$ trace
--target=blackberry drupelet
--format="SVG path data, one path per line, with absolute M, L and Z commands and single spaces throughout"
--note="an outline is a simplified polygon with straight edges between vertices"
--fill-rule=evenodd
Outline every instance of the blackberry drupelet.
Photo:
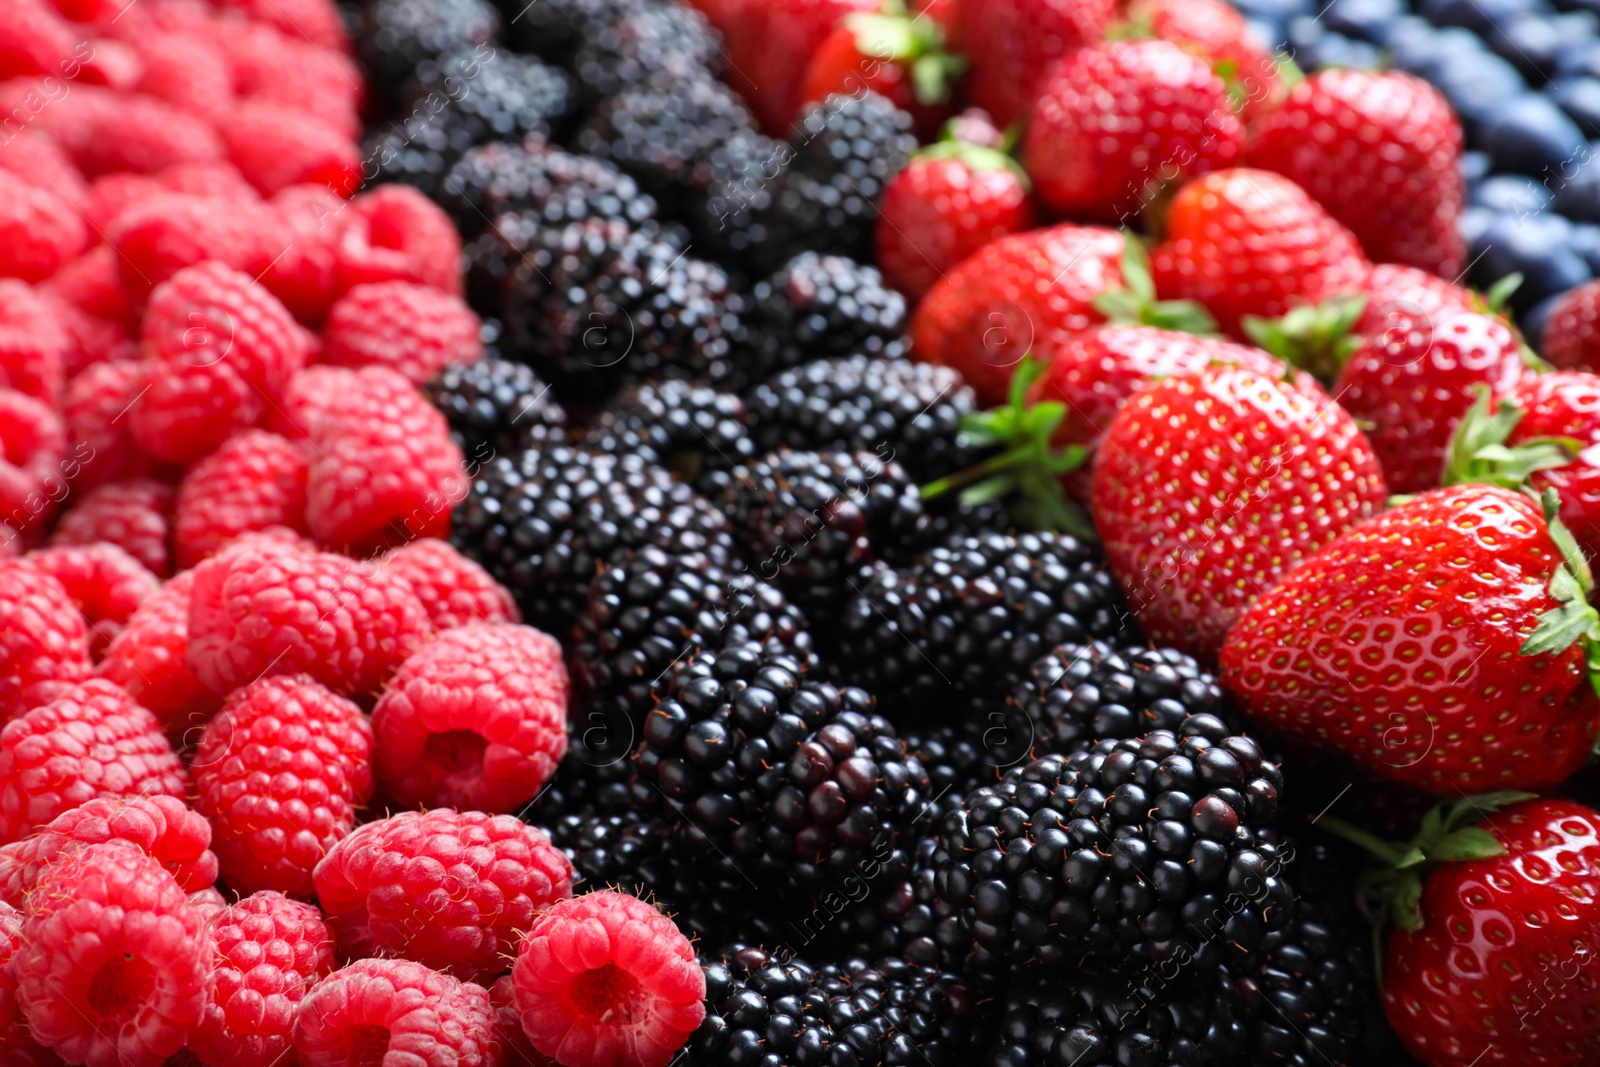
M 897 359 L 906 349 L 907 306 L 902 295 L 886 287 L 878 270 L 842 256 L 803 252 L 752 290 L 749 319 L 750 351 L 744 372 L 756 382 L 820 356 L 866 355 L 886 359 Z
M 977 410 L 975 395 L 956 369 L 908 360 L 854 355 L 803 363 L 775 375 L 751 390 L 746 398 L 751 437 L 763 452 L 783 447 L 829 451 L 879 452 L 883 446 L 921 484 L 970 467 L 977 459 L 960 426 L 962 417 Z M 764 305 L 758 305 L 751 317 L 757 321 L 764 313 Z
M 551 633 L 566 633 L 587 604 L 589 585 L 601 564 L 619 549 L 653 545 L 725 556 L 733 551 L 724 516 L 665 471 L 640 457 L 602 455 L 562 445 L 496 458 L 478 470 L 466 499 L 453 511 L 451 541 L 512 591 L 526 621 Z
M 527 366 L 501 359 L 488 358 L 478 363 L 449 366 L 423 388 L 428 400 L 446 416 L 453 436 L 470 464 L 482 464 L 497 456 L 516 455 L 530 448 L 541 448 L 563 442 L 569 429 L 566 412 L 549 394 L 549 387 Z
M 714 472 L 727 471 L 754 458 L 755 449 L 746 429 L 745 403 L 736 395 L 707 385 L 677 380 L 665 380 L 625 389 L 612 406 L 601 412 L 582 444 L 591 450 L 617 454 L 632 453 L 644 456 L 674 472 L 691 484 L 705 486 Z
M 720 34 L 710 27 L 702 14 L 686 4 L 640 0 L 621 9 L 620 17 L 608 18 L 605 14 L 584 24 L 581 46 L 571 58 L 571 69 L 579 85 L 581 99 L 590 108 L 633 87 L 651 81 L 662 84 L 677 80 L 713 77 L 721 70 L 722 43 Z
M 495 141 L 468 149 L 443 178 L 439 200 L 466 237 L 472 238 L 484 231 L 497 216 L 510 211 L 534 217 L 540 225 L 557 228 L 588 218 L 613 219 L 638 225 L 656 217 L 655 199 L 640 190 L 636 180 L 601 161 L 574 155 L 536 140 L 521 145 Z
M 728 517 L 750 568 L 763 579 L 776 584 L 808 610 L 835 612 L 850 591 L 849 579 L 862 565 L 877 559 L 907 560 L 926 544 L 928 526 L 919 490 L 899 465 L 868 453 L 819 453 L 783 450 L 716 476 L 717 502 Z
M 1113 576 L 1095 551 L 1069 534 L 1047 532 L 1020 534 L 989 533 L 960 537 L 932 550 L 905 569 L 876 565 L 851 580 L 854 587 L 824 652 L 852 682 L 869 679 L 879 693 L 895 696 L 897 705 L 921 708 L 956 703 L 972 696 L 1004 696 L 1036 660 L 1057 645 L 1099 639 L 1116 645 L 1135 640 Z
M 1058 646 L 1034 663 L 1010 696 L 1011 703 L 1031 726 L 1036 753 L 1072 754 L 1101 740 L 1139 737 L 1157 729 L 1177 731 L 1189 715 L 1212 715 L 1236 727 L 1238 723 L 1214 676 L 1202 670 L 1194 659 L 1173 649 L 1116 648 L 1099 641 Z
M 835 94 L 803 111 L 790 140 L 794 155 L 781 187 L 775 192 L 770 220 L 771 238 L 766 250 L 774 266 L 807 249 L 847 256 L 863 262 L 872 260 L 879 199 L 888 184 L 918 148 L 911 117 L 877 93 Z
M 1008 994 L 1000 1010 L 998 1045 L 984 1063 L 992 1067 L 1230 1067 L 1240 1062 L 1246 1043 L 1237 995 L 1224 975 L 1186 976 L 1167 984 L 1150 975 L 1146 984 L 1084 974 L 1032 982 Z
M 1187 718 L 1178 732 L 1155 731 L 1141 739 L 1106 740 L 1075 756 L 1048 755 L 1016 768 L 995 785 L 969 793 L 961 809 L 945 816 L 933 865 L 939 897 L 958 910 L 972 937 L 972 961 L 983 973 L 1081 967 L 1135 974 L 1159 965 L 1194 973 L 1236 963 L 1289 920 L 1294 894 L 1285 876 L 1293 850 L 1281 850 L 1273 830 L 1283 775 L 1249 738 L 1232 736 L 1214 715 Z
M 382 101 L 381 110 L 394 107 L 401 84 L 420 63 L 458 49 L 470 49 L 490 43 L 499 31 L 501 21 L 494 7 L 482 0 L 379 0 L 366 9 L 358 48 L 368 85 Z

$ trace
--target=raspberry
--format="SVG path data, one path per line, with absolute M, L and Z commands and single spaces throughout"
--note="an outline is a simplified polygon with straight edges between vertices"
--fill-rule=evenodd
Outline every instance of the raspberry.
M 566 722 L 570 685 L 557 640 L 528 626 L 475 623 L 445 631 L 416 652 L 403 664 L 372 712 L 378 777 L 388 797 L 398 806 L 445 806 L 499 813 L 513 812 L 535 797 L 567 749 Z
M 174 519 L 175 551 L 180 568 L 191 568 L 242 533 L 280 526 L 304 533 L 307 465 L 304 447 L 262 430 L 247 430 L 224 442 L 218 450 L 189 468 L 178 490 Z
M 146 479 L 134 479 L 104 484 L 90 490 L 60 517 L 50 541 L 55 545 L 82 545 L 104 542 L 119 546 L 160 579 L 170 576 L 172 567 L 168 548 L 169 530 L 168 516 L 171 512 L 174 492 L 166 483 Z
M 71 28 L 50 5 L 42 0 L 10 0 L 5 7 L 5 18 L 0 21 L 0 79 L 14 78 L 37 74 L 55 74 L 58 63 L 70 55 L 77 39 Z
M 223 148 L 215 132 L 206 122 L 151 96 L 79 84 L 65 97 L 41 112 L 41 121 L 86 176 L 91 177 L 121 171 L 150 174 L 179 163 L 223 158 Z
M 408 580 L 419 596 L 435 629 L 442 630 L 475 621 L 516 623 L 520 617 L 510 593 L 490 576 L 478 563 L 464 556 L 449 542 L 433 538 L 422 538 L 393 551 L 383 558 L 383 564 Z
M 407 960 L 362 959 L 321 980 L 304 999 L 294 1021 L 293 1044 L 302 1067 L 364 1067 L 381 1064 L 432 1067 L 497 1067 L 501 1059 L 493 1025 L 494 1015 L 487 990 Z
M 82 208 L 86 221 L 97 232 L 104 232 L 114 225 L 123 213 L 132 207 L 162 192 L 162 186 L 153 176 L 120 172 L 100 176 L 90 183 Z
M 411 186 L 385 184 L 354 198 L 339 218 L 335 250 L 340 293 L 361 284 L 396 280 L 418 282 L 459 296 L 462 291 L 459 265 L 461 254 L 460 238 L 444 211 Z
M 323 414 L 310 434 L 314 452 L 307 481 L 307 524 L 315 539 L 363 555 L 422 536 L 443 536 L 448 533 L 451 511 L 468 490 L 461 451 L 450 436 L 447 419 L 406 378 L 386 368 L 368 367 L 358 371 L 351 388 L 327 399 Z
M 210 850 L 211 830 L 204 818 L 177 798 L 163 795 L 151 797 L 99 797 L 61 814 L 27 839 L 0 846 L 0 899 L 22 908 L 44 870 L 66 853 L 109 841 L 127 842 L 153 858 L 172 874 L 185 892 L 196 893 L 211 887 L 218 874 L 217 856 Z
M 64 361 L 68 338 L 50 303 L 23 282 L 13 279 L 0 279 L 0 384 L 37 398 L 53 407 L 59 404 L 64 384 Z
M 139 36 L 132 42 L 142 62 L 139 91 L 191 114 L 203 117 L 214 124 L 224 121 L 235 101 L 232 68 L 219 42 L 195 32 L 168 32 Z
M 490 1000 L 495 1012 L 495 1031 L 501 1043 L 503 1062 L 507 1067 L 561 1067 L 556 1061 L 533 1048 L 522 1026 L 514 1001 L 514 983 L 511 975 L 507 974 L 496 980 L 490 988 Z
M 148 294 L 153 287 L 182 269 L 212 259 L 256 277 L 265 270 L 288 242 L 275 212 L 265 204 L 247 204 L 225 199 L 195 197 L 172 192 L 150 197 L 124 211 L 106 231 L 108 240 L 118 254 L 118 267 L 124 289 L 138 298 Z
M 67 493 L 66 477 L 78 469 L 76 461 L 67 456 L 65 427 L 57 414 L 42 401 L 12 389 L 0 388 L 0 537 L 9 538 L 38 526 L 53 513 L 55 506 Z
M 89 366 L 104 361 L 134 359 L 138 354 L 137 345 L 120 322 L 90 314 L 52 293 L 41 293 L 50 303 L 64 333 L 66 344 L 63 350 L 63 370 L 68 380 Z
M 91 656 L 97 657 L 145 599 L 159 588 L 160 580 L 127 552 L 112 544 L 100 543 L 91 545 L 46 547 L 27 554 L 22 562 L 57 579 L 88 624 Z
M 688 939 L 652 905 L 625 893 L 603 890 L 559 902 L 536 919 L 520 945 L 512 974 L 517 1010 L 533 1047 L 571 1067 L 608 1067 L 619 1062 L 644 1067 L 665 1067 L 704 1019 L 705 977 Z
M 225 0 L 217 6 L 223 10 L 238 11 L 257 24 L 272 26 L 283 34 L 301 37 L 316 47 L 343 56 L 350 48 L 337 8 L 329 0 Z
M 137 323 L 137 316 L 122 285 L 117 251 L 108 244 L 99 244 L 66 265 L 40 287 L 40 292 L 54 295 L 89 314 L 119 322 L 126 328 Z
M 84 222 L 72 205 L 55 191 L 35 184 L 8 170 L 0 170 L 0 276 L 38 281 L 48 277 L 87 247 L 88 237 Z
M 510 816 L 437 809 L 424 812 L 406 812 L 362 825 L 338 843 L 316 867 L 314 877 L 317 896 L 345 954 L 403 957 L 468 979 L 499 974 L 517 941 L 539 912 L 571 894 L 571 865 L 543 832 Z
M 384 366 L 397 371 L 419 386 L 427 382 L 448 365 L 477 363 L 483 356 L 479 317 L 458 297 L 420 284 L 399 281 L 357 286 L 338 300 L 329 311 L 324 337 L 326 363 L 353 367 Z
M 18 1010 L 16 993 L 16 978 L 9 965 L 17 950 L 21 947 L 22 913 L 9 903 L 0 903 L 0 1048 L 5 1048 L 6 1037 L 14 1033 L 13 1026 L 18 1020 Z
M 130 432 L 138 446 L 156 458 L 178 465 L 187 465 L 217 449 L 233 433 L 258 421 L 267 402 L 239 373 L 232 361 L 193 364 L 174 360 L 142 360 L 140 366 L 140 391 L 127 416 Z
M 206 262 L 179 271 L 152 291 L 141 329 L 141 348 L 145 358 L 196 366 L 226 362 L 253 390 L 274 401 L 306 360 L 306 345 L 303 331 L 280 301 L 251 277 L 218 262 Z
M 305 368 L 292 378 L 279 404 L 267 414 L 264 424 L 266 428 L 292 440 L 306 439 L 310 437 L 333 398 L 355 390 L 359 380 L 351 369 L 315 364 Z
M 40 694 L 55 682 L 74 682 L 87 677 L 91 669 L 85 621 L 57 580 L 19 562 L 0 563 L 0 617 L 6 621 L 0 628 L 0 721 L 10 721 L 37 704 Z
M 292 185 L 303 183 L 324 184 L 348 196 L 361 184 L 362 160 L 359 147 L 351 137 L 323 119 L 298 108 L 274 102 L 246 100 L 239 103 L 220 127 L 229 158 L 261 193 L 268 196 Z
M 184 193 L 203 198 L 219 199 L 258 206 L 262 198 L 234 165 L 222 159 L 178 164 L 167 168 L 156 175 L 159 187 L 169 192 Z
M 27 130 L 0 146 L 0 170 L 6 170 L 40 188 L 52 190 L 72 204 L 78 205 L 87 191 L 87 184 L 81 172 L 51 136 L 43 131 Z
M 158 473 L 160 465 L 133 441 L 130 413 L 137 402 L 142 403 L 146 367 L 137 360 L 115 360 L 88 366 L 68 382 L 63 410 L 67 437 L 79 466 L 72 481 L 75 487 L 87 488 L 114 481 Z
M 268 1067 L 293 1058 L 289 1051 L 296 1009 L 312 987 L 335 970 L 332 934 L 315 906 L 294 901 L 274 891 L 257 892 L 224 909 L 209 926 L 215 949 L 215 984 L 202 1022 L 189 1041 L 189 1048 L 202 1062 L 237 1067 Z
M 93 844 L 60 860 L 41 875 L 22 928 L 22 948 L 12 960 L 20 998 L 34 1038 L 70 1061 L 96 1067 L 157 1067 L 183 1047 L 203 1016 L 210 984 L 213 953 L 202 913 L 191 907 L 183 889 L 158 862 L 124 843 Z
M 375 695 L 402 661 L 429 636 L 431 629 L 419 598 L 403 578 L 379 568 L 328 553 L 304 553 L 279 546 L 256 544 L 210 558 L 196 568 L 189 619 L 189 663 L 197 678 L 219 695 L 266 674 L 308 674 L 335 692 L 345 696 Z
M 65 689 L 54 699 L 9 722 L 0 733 L 0 836 L 7 842 L 19 840 L 31 830 L 96 797 L 172 796 L 182 799 L 188 792 L 187 776 L 154 715 L 109 680 L 91 679 Z
M 288 307 L 298 320 L 309 325 L 320 323 L 336 296 L 336 271 L 333 244 L 333 217 L 344 210 L 346 202 L 326 186 L 301 184 L 284 188 L 271 198 L 270 204 L 286 236 L 286 248 L 262 277 L 262 283 Z
M 230 888 L 245 893 L 269 889 L 306 899 L 313 895 L 311 869 L 355 824 L 354 808 L 363 806 L 372 794 L 372 726 L 358 707 L 306 677 L 266 678 L 234 692 L 206 728 L 193 764 L 198 809 L 210 819 L 223 876 Z
M 147 598 L 109 644 L 96 670 L 98 675 L 123 687 L 140 704 L 155 715 L 171 737 L 180 737 L 196 721 L 203 723 L 216 710 L 217 698 L 195 678 L 187 663 L 188 621 L 194 573 L 190 571 L 179 574 Z
M 362 72 L 345 51 L 331 52 L 314 47 L 298 31 L 281 32 L 256 23 L 229 43 L 229 57 L 233 66 L 235 86 L 248 102 L 276 104 L 304 112 L 348 140 L 361 134 Z M 359 170 L 354 184 L 347 187 L 352 191 L 360 184 Z

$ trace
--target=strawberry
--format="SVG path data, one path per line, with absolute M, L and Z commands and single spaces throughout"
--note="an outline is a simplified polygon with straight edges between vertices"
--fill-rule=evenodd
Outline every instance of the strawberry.
M 1117 414 L 1105 436 L 1093 474 L 1093 507 L 1107 559 L 1144 631 L 1153 643 L 1173 646 L 1200 658 L 1214 658 L 1235 618 L 1285 574 L 1341 533 L 1380 510 L 1387 494 L 1376 458 L 1355 422 L 1303 372 L 1290 379 L 1246 367 L 1224 365 L 1159 381 L 1136 393 Z
M 1270 318 L 1281 316 L 1294 306 L 1320 303 L 1339 292 L 1362 290 L 1372 269 L 1354 236 L 1293 182 L 1274 173 L 1238 167 L 1202 177 L 1183 187 L 1172 202 L 1165 224 L 1165 239 L 1152 254 L 1157 290 L 1164 296 L 1199 300 L 1229 333 L 1240 337 L 1241 319 L 1246 315 Z
M 1519 339 L 1503 321 L 1482 313 L 1447 306 L 1432 314 L 1396 309 L 1386 316 L 1384 332 L 1369 336 L 1359 334 L 1338 378 L 1334 394 L 1342 406 L 1366 425 L 1392 492 L 1413 493 L 1441 484 L 1452 432 L 1473 403 L 1473 386 L 1486 385 L 1497 394 L 1508 392 L 1532 374 Z
M 1354 233 L 1368 255 L 1375 260 L 1410 265 L 1450 278 L 1460 272 L 1465 259 L 1465 243 L 1457 224 L 1465 199 L 1465 181 L 1459 169 L 1463 140 L 1461 125 L 1442 93 L 1419 78 L 1401 72 L 1375 72 L 1335 68 L 1316 73 L 1296 87 L 1285 102 L 1252 124 L 1246 155 L 1249 165 L 1290 177 Z
M 1257 113 L 1280 102 L 1288 91 L 1283 74 L 1286 69 L 1298 77 L 1287 57 L 1275 56 L 1258 40 L 1241 14 L 1224 0 L 1132 0 L 1125 17 L 1137 33 L 1169 41 L 1208 61 L 1229 85 L 1230 95 L 1241 119 L 1248 121 Z
M 1233 699 L 1258 724 L 1346 754 L 1374 773 L 1439 793 L 1500 788 L 1540 789 L 1562 781 L 1584 761 L 1595 740 L 1600 705 L 1587 676 L 1588 651 L 1600 634 L 1600 617 L 1585 601 L 1593 581 L 1566 528 L 1550 521 L 1558 505 L 1550 494 L 1543 509 L 1520 493 L 1492 485 L 1461 485 L 1427 491 L 1356 527 L 1291 572 L 1244 613 L 1227 636 L 1220 659 L 1220 680 Z
M 1117 0 L 954 0 L 952 38 L 969 59 L 968 96 L 1004 127 L 1025 118 L 1038 91 L 1038 87 L 1052 63 L 1083 45 L 1101 41 L 1114 13 Z
M 734 54 L 733 68 L 754 86 L 734 84 L 745 92 L 768 135 L 786 140 L 803 104 L 802 91 L 808 67 L 816 51 L 848 14 L 878 12 L 879 0 L 753 0 L 737 18 L 739 48 Z
M 932 140 L 953 111 L 952 83 L 965 67 L 965 60 L 946 52 L 944 26 L 932 17 L 859 13 L 847 15 L 815 51 L 804 75 L 800 95 L 801 103 L 820 102 L 835 93 L 858 94 L 865 91 L 875 91 L 912 116 L 920 140 Z
M 1600 279 L 1584 283 L 1569 290 L 1558 299 L 1549 313 L 1543 333 L 1542 354 L 1556 368 L 1578 370 L 1600 370 Z
M 1163 40 L 1114 41 L 1081 48 L 1056 65 L 1043 81 L 1023 143 L 1022 156 L 1043 204 L 1057 214 L 1108 222 L 1133 220 L 1169 184 L 1236 164 L 1242 152 L 1243 129 L 1228 105 L 1225 84 L 1206 62 Z
M 886 282 L 912 301 L 918 300 L 942 277 L 977 250 L 999 238 L 1031 228 L 1035 221 L 1026 175 L 1007 155 L 994 149 L 948 139 L 917 153 L 889 184 L 882 198 L 876 232 L 877 262 Z

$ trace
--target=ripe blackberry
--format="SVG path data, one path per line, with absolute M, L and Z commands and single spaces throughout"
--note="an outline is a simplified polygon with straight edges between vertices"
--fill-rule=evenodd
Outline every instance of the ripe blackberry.
M 844 257 L 808 251 L 795 256 L 783 268 L 752 289 L 749 319 L 750 349 L 746 373 L 756 382 L 820 356 L 864 355 L 895 360 L 905 352 L 907 309 L 903 296 L 885 286 L 877 269 Z
M 545 227 L 535 214 L 511 211 L 494 216 L 486 230 L 463 245 L 465 296 L 469 305 L 487 321 L 493 319 L 501 326 L 497 344 L 502 353 L 510 351 L 524 359 L 532 358 L 528 340 L 524 338 L 520 351 L 516 349 L 502 319 L 506 309 L 508 292 L 515 300 L 534 299 L 541 295 L 554 254 L 553 246 L 562 231 Z
M 631 808 L 628 784 L 632 769 L 628 757 L 634 736 L 613 729 L 601 719 L 587 715 L 583 708 L 569 711 L 569 738 L 568 751 L 539 795 L 519 812 L 519 817 L 549 832 L 554 840 L 567 821 L 628 812 Z
M 1092 966 L 1129 972 L 1175 962 L 1189 972 L 1237 962 L 1288 920 L 1294 895 L 1284 875 L 1293 851 L 1281 850 L 1272 829 L 1283 776 L 1250 739 L 1232 735 L 1214 715 L 1187 718 L 1178 732 L 1158 730 L 1140 739 L 1107 740 L 1073 756 L 1049 755 L 1017 767 L 996 784 L 968 795 L 962 809 L 945 816 L 933 865 L 938 896 L 959 911 L 972 936 L 972 962 L 983 971 Z
M 494 8 L 483 0 L 379 0 L 366 9 L 359 41 L 359 55 L 370 86 L 380 98 L 383 108 L 394 106 L 400 85 L 420 63 L 458 49 L 471 49 L 490 43 L 499 31 L 500 19 Z
M 860 354 L 801 363 L 777 374 L 750 391 L 746 398 L 751 435 L 760 451 L 773 451 L 781 447 L 826 451 L 861 451 L 882 453 L 880 446 L 890 449 L 894 458 L 921 484 L 970 467 L 977 457 L 961 428 L 961 419 L 977 409 L 974 393 L 955 369 L 898 358 L 882 358 Z M 751 316 L 758 321 L 765 313 L 763 302 Z
M 847 256 L 865 262 L 872 258 L 879 199 L 887 185 L 917 148 L 911 116 L 874 92 L 858 94 L 834 94 L 808 108 L 799 118 L 790 141 L 794 157 L 774 198 L 770 221 L 772 234 L 768 252 L 780 263 L 804 249 Z
M 1206 714 L 1233 724 L 1235 719 L 1214 676 L 1202 670 L 1194 659 L 1173 649 L 1132 648 L 1118 649 L 1099 641 L 1084 644 L 1066 644 L 1055 648 L 1035 662 L 1013 692 L 1009 700 L 1030 725 L 1036 753 L 1072 754 L 1104 739 L 1136 738 L 1155 730 L 1178 731 L 1188 716 Z
M 675 380 L 665 380 L 625 389 L 612 406 L 601 413 L 582 443 L 591 450 L 616 454 L 632 453 L 644 456 L 674 472 L 691 484 L 703 485 L 714 472 L 727 471 L 754 458 L 755 449 L 746 429 L 745 405 L 737 395 L 707 385 Z
M 567 63 L 583 39 L 598 32 L 602 26 L 614 23 L 628 11 L 639 6 L 641 0 L 543 0 L 530 4 L 523 0 L 494 0 L 503 17 L 508 39 L 518 51 L 535 54 L 549 63 Z
M 566 633 L 587 602 L 589 583 L 600 567 L 618 548 L 660 545 L 679 551 L 730 552 L 725 518 L 667 472 L 638 456 L 606 456 L 561 445 L 514 455 L 499 456 L 478 470 L 467 496 L 453 512 L 451 541 L 511 590 L 526 621 L 551 633 Z
M 1031 982 L 1007 995 L 1000 1011 L 998 1044 L 986 1062 L 989 1067 L 1175 1067 L 1228 1067 L 1241 1062 L 1246 1040 L 1237 996 L 1224 975 L 1184 976 L 1169 984 L 1152 975 L 1145 983 L 1084 974 Z
M 787 144 L 753 131 L 734 133 L 713 152 L 704 196 L 693 205 L 688 217 L 697 244 L 713 259 L 759 273 L 770 257 L 767 253 L 770 237 L 770 217 L 775 194 L 783 184 L 793 152 Z
M 469 464 L 481 464 L 496 456 L 512 455 L 562 442 L 568 432 L 566 411 L 549 395 L 549 389 L 528 366 L 492 357 L 475 364 L 449 366 L 423 388 L 426 396 L 447 418 L 452 434 Z
M 558 227 L 587 218 L 613 219 L 636 225 L 656 217 L 655 199 L 641 191 L 636 181 L 605 162 L 572 154 L 537 140 L 519 144 L 496 141 L 470 148 L 456 161 L 442 181 L 439 200 L 466 237 L 471 238 L 483 232 L 496 217 L 508 211 L 533 216 L 541 226 Z
M 411 185 L 432 199 L 439 196 L 446 173 L 466 145 L 445 125 L 433 122 L 407 122 L 403 125 L 398 121 L 385 128 L 379 128 L 368 134 L 361 147 L 363 161 L 368 161 L 375 181 Z
M 934 549 L 903 570 L 879 565 L 857 576 L 837 625 L 829 629 L 831 657 L 847 679 L 873 679 L 878 691 L 903 706 L 924 707 L 973 696 L 1003 696 L 1034 662 L 1057 645 L 1100 639 L 1117 645 L 1134 639 L 1114 579 L 1096 552 L 1067 533 L 989 534 L 960 537 Z
M 659 83 L 716 76 L 721 70 L 721 35 L 711 28 L 701 13 L 686 5 L 667 2 L 640 2 L 628 5 L 617 18 L 599 17 L 585 24 L 581 46 L 572 57 L 571 67 L 585 105 L 591 107 L 647 81 Z
M 928 526 L 919 490 L 899 465 L 868 453 L 819 453 L 782 450 L 716 477 L 718 501 L 744 551 L 747 564 L 761 578 L 775 583 L 809 610 L 834 611 L 850 590 L 849 579 L 864 563 L 883 558 L 904 560 L 924 546 Z

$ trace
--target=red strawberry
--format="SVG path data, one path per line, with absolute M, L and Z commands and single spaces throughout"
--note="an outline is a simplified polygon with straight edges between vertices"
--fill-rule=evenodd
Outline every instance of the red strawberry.
M 1250 165 L 1290 177 L 1353 232 L 1370 258 L 1418 267 L 1449 278 L 1457 274 L 1464 264 L 1465 244 L 1457 225 L 1466 195 L 1460 164 L 1463 140 L 1461 125 L 1441 92 L 1410 74 L 1333 68 L 1313 75 L 1294 89 L 1286 101 L 1252 125 L 1247 156 Z
M 1081 46 L 1101 41 L 1115 11 L 1116 0 L 955 0 L 953 41 L 969 57 L 968 94 L 977 105 L 989 111 L 1002 128 L 1025 118 L 1050 64 Z
M 854 12 L 869 13 L 879 11 L 879 0 L 752 0 L 746 10 L 736 16 L 738 29 L 732 67 L 754 86 L 746 95 L 768 134 L 786 140 L 803 102 L 802 92 L 809 64 L 817 50 L 846 16 Z
M 1376 458 L 1356 424 L 1303 372 L 1293 380 L 1239 366 L 1218 366 L 1154 383 L 1133 396 L 1115 417 L 1100 449 L 1093 476 L 1093 510 L 1108 559 L 1143 629 L 1153 643 L 1173 646 L 1202 658 L 1214 658 L 1236 616 L 1305 558 L 1382 507 L 1386 493 Z
M 1163 40 L 1114 41 L 1078 49 L 1050 71 L 1035 102 L 1021 153 L 1044 204 L 1057 214 L 1113 223 L 1133 219 L 1169 185 L 1237 163 L 1242 152 L 1243 129 L 1228 104 L 1226 87 L 1208 63 Z
M 1335 395 L 1344 408 L 1370 427 L 1368 433 L 1393 493 L 1413 493 L 1441 484 L 1452 432 L 1473 403 L 1475 385 L 1486 385 L 1498 395 L 1513 389 L 1532 373 L 1524 361 L 1521 343 L 1504 322 L 1485 314 L 1447 306 L 1432 314 L 1396 309 L 1387 316 L 1383 333 L 1359 337 L 1338 378 Z
M 1559 298 L 1549 313 L 1543 333 L 1542 354 L 1551 364 L 1561 369 L 1588 370 L 1600 369 L 1600 279 L 1573 288 Z
M 920 140 L 932 140 L 953 111 L 951 84 L 964 67 L 964 61 L 946 52 L 944 27 L 934 17 L 857 13 L 846 16 L 815 51 L 805 73 L 800 94 L 801 103 L 820 102 L 836 92 L 857 95 L 867 90 L 878 93 L 913 116 Z
M 1353 235 L 1292 181 L 1266 171 L 1238 168 L 1212 174 L 1187 184 L 1175 198 L 1167 215 L 1165 239 L 1152 255 L 1157 289 L 1164 296 L 1199 300 L 1228 332 L 1239 336 L 1243 316 L 1279 317 L 1296 305 L 1317 304 L 1339 292 L 1363 290 L 1372 269 Z
M 1600 615 L 1587 605 L 1588 569 L 1563 527 L 1550 525 L 1538 506 L 1522 494 L 1494 486 L 1466 485 L 1430 490 L 1354 528 L 1293 571 L 1241 616 L 1222 648 L 1220 680 L 1236 701 L 1259 724 L 1348 755 L 1374 773 L 1442 794 L 1496 788 L 1544 788 L 1567 778 L 1585 759 L 1594 743 L 1600 706 L 1586 673 L 1586 651 L 1600 633 Z
M 1008 156 L 994 149 L 947 140 L 920 152 L 891 180 L 881 201 L 876 233 L 877 262 L 886 282 L 915 302 L 939 280 L 974 252 L 999 238 L 1031 228 L 1035 220 L 1026 176 Z
M 1125 17 L 1140 31 L 1177 44 L 1185 50 L 1207 59 L 1228 82 L 1239 115 L 1244 120 L 1282 100 L 1288 91 L 1279 72 L 1283 64 L 1258 40 L 1241 14 L 1224 0 L 1132 0 Z

